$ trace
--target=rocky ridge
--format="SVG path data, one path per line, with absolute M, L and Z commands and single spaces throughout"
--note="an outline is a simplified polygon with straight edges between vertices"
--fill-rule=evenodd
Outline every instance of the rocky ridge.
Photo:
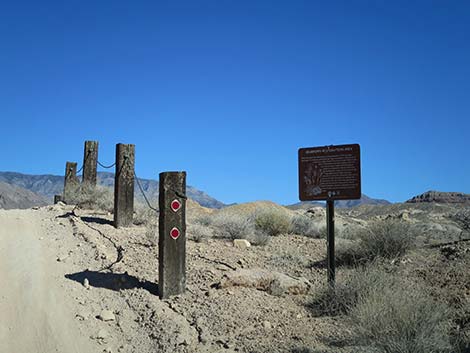
M 428 191 L 424 193 L 416 196 L 406 201 L 406 203 L 424 203 L 428 202 L 443 203 L 466 203 L 470 202 L 470 194 L 467 194 L 459 192 L 450 192 L 432 191 Z

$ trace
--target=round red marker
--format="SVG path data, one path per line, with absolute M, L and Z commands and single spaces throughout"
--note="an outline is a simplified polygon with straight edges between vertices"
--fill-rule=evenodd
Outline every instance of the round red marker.
M 172 201 L 170 206 L 173 211 L 176 212 L 180 209 L 182 205 L 181 204 L 179 200 L 176 199 Z
M 180 235 L 181 234 L 179 230 L 175 227 L 171 229 L 170 234 L 171 238 L 176 240 Z

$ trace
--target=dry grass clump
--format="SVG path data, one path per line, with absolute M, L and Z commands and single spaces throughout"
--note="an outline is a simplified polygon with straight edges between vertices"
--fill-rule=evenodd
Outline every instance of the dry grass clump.
M 327 285 L 317 293 L 310 305 L 316 315 L 331 315 L 346 314 L 352 328 L 354 345 L 374 348 L 377 352 L 390 353 L 400 352 L 407 353 L 415 353 L 452 352 L 450 329 L 450 311 L 444 303 L 438 302 L 431 297 L 423 286 L 403 279 L 374 266 L 358 270 L 342 281 L 338 282 L 334 291 Z
M 291 225 L 291 221 L 290 217 L 286 211 L 275 209 L 262 209 L 255 212 L 253 218 L 256 229 L 260 230 L 270 236 L 276 236 L 282 234 L 288 233 L 290 229 Z
M 363 269 L 358 269 L 342 280 L 337 280 L 334 291 L 326 284 L 316 292 L 309 306 L 317 316 L 334 316 L 348 313 L 357 303 L 359 296 L 363 296 L 372 286 L 379 286 L 390 282 L 395 279 L 377 267 L 373 266 Z
M 307 216 L 299 214 L 292 216 L 290 224 L 290 232 L 294 234 L 301 235 L 313 238 L 320 238 L 324 235 L 323 232 L 323 228 L 326 230 L 325 227 L 321 227 L 317 224 L 311 219 Z
M 403 255 L 414 246 L 414 242 L 415 238 L 412 233 L 411 228 L 406 224 L 402 222 L 394 220 L 387 220 L 383 221 L 375 221 L 355 235 L 356 240 L 346 240 L 339 242 L 336 251 L 336 258 L 339 264 L 348 265 L 354 265 L 369 262 L 379 257 L 386 258 L 395 258 Z
M 65 201 L 69 204 L 74 204 L 82 208 L 94 210 L 101 210 L 109 212 L 114 212 L 114 195 L 113 191 L 109 188 L 102 186 L 96 186 L 88 184 L 77 184 L 77 186 L 71 189 L 67 193 Z

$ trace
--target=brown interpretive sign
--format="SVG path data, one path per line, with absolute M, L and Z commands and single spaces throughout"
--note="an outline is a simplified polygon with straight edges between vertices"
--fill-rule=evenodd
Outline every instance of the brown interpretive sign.
M 301 201 L 322 200 L 336 200 L 357 199 L 361 198 L 360 148 L 359 144 L 350 144 L 348 145 L 337 145 L 318 147 L 304 148 L 300 148 L 298 152 L 299 180 L 299 197 Z

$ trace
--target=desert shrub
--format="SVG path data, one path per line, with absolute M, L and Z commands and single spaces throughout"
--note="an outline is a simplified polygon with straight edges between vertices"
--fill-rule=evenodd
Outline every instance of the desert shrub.
M 375 266 L 364 268 L 359 268 L 343 279 L 336 282 L 334 291 L 327 283 L 323 286 L 315 293 L 309 306 L 317 316 L 321 316 L 325 315 L 334 316 L 348 313 L 357 303 L 359 296 L 364 296 L 372 286 L 379 286 L 392 283 L 396 280 L 387 273 Z
M 446 305 L 432 299 L 423 287 L 406 282 L 396 282 L 393 286 L 386 284 L 379 287 L 374 286 L 360 296 L 355 307 L 351 309 L 350 316 L 356 343 L 360 345 L 373 345 L 382 352 L 387 353 L 401 352 L 406 353 L 439 353 L 452 351 L 450 336 L 450 313 Z
M 414 246 L 414 237 L 409 226 L 401 222 L 393 220 L 377 221 L 356 233 L 354 237 L 357 240 L 348 240 L 344 239 L 337 242 L 335 253 L 335 257 L 339 265 L 353 265 L 362 264 L 372 261 L 378 257 L 387 258 L 395 258 L 403 255 Z
M 213 230 L 209 227 L 196 223 L 192 224 L 188 224 L 188 238 L 196 242 L 201 242 L 209 238 L 213 237 Z
M 208 215 L 203 215 L 199 216 L 194 219 L 194 223 L 197 224 L 204 226 L 210 226 L 212 223 L 212 216 Z
M 271 237 L 267 234 L 261 231 L 255 229 L 253 232 L 247 235 L 246 238 L 249 241 L 251 245 L 258 246 L 262 246 L 266 245 L 269 241 Z
M 334 291 L 327 285 L 316 293 L 310 305 L 316 315 L 331 315 L 346 314 L 351 326 L 355 345 L 373 347 L 377 352 L 390 353 L 401 352 L 405 353 L 444 352 L 451 352 L 450 333 L 450 312 L 447 306 L 443 303 L 435 301 L 428 293 L 427 289 L 421 285 L 401 278 L 376 266 L 369 266 L 355 271 L 349 276 L 338 282 Z
M 320 227 L 307 216 L 303 215 L 296 215 L 292 217 L 290 224 L 290 232 L 294 234 L 301 235 L 314 238 L 322 238 L 322 227 Z
M 371 258 L 379 257 L 392 258 L 404 255 L 414 244 L 414 240 L 409 226 L 402 222 L 394 220 L 387 220 L 385 221 L 378 221 L 371 224 L 362 232 L 357 234 L 364 256 Z
M 92 185 L 88 184 L 77 184 L 76 187 L 69 189 L 66 196 L 66 202 L 69 204 L 74 204 L 82 208 L 90 209 L 95 210 L 101 210 L 109 212 L 114 212 L 114 196 L 113 191 L 109 188 L 97 185 L 97 186 Z
M 222 212 L 215 215 L 212 220 L 212 226 L 214 230 L 215 235 L 219 237 L 231 239 L 244 239 L 248 236 L 254 232 L 253 224 L 247 216 L 241 215 L 234 213 Z
M 146 224 L 145 237 L 146 239 L 152 246 L 156 246 L 158 242 L 158 219 L 157 221 L 148 223 Z
M 343 239 L 340 238 L 335 241 L 335 261 L 338 266 L 351 266 L 358 265 L 362 263 L 367 262 L 369 259 L 365 256 L 364 251 L 361 247 L 361 243 L 358 241 Z
M 152 223 L 156 223 L 158 220 L 158 213 L 154 210 L 150 209 L 148 206 L 138 203 L 140 204 L 136 204 L 133 219 L 133 223 L 136 225 L 147 225 Z
M 270 236 L 277 236 L 277 235 L 289 232 L 290 226 L 290 218 L 287 212 L 281 210 L 273 209 L 266 209 L 257 211 L 256 211 L 253 217 L 256 228 Z

